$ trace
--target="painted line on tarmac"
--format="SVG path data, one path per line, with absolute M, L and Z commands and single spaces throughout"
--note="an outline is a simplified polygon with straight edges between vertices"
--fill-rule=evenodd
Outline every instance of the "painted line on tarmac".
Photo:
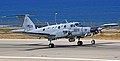
M 0 56 L 0 59 L 38 59 L 51 60 L 80 60 L 84 61 L 82 60 L 87 61 L 120 61 L 120 60 L 112 60 L 100 59 L 91 59 L 79 58 L 57 58 L 53 57 L 55 58 L 51 57 L 26 57 L 14 56 Z

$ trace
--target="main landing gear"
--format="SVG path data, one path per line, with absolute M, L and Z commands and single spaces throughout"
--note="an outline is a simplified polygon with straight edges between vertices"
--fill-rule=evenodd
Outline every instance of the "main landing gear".
M 54 48 L 54 44 L 50 42 L 53 40 L 50 40 L 49 47 L 50 48 Z
M 79 37 L 78 40 L 77 44 L 78 46 L 82 46 L 83 44 L 82 40 L 81 42 Z M 53 45 L 52 40 L 48 40 L 50 41 L 49 46 L 49 48 L 54 48 L 54 43 Z M 95 40 L 93 39 L 91 42 L 92 46 L 93 45 L 95 44 Z
M 78 46 L 82 46 L 83 44 L 82 40 L 81 42 L 79 37 L 78 40 L 77 44 Z M 95 44 L 95 40 L 93 39 L 91 42 L 92 46 L 93 45 Z
M 83 42 L 82 41 L 78 41 L 77 44 L 78 46 L 82 46 L 83 44 Z
M 81 42 L 79 37 L 78 40 L 77 44 L 78 46 L 82 46 L 83 44 L 82 40 Z

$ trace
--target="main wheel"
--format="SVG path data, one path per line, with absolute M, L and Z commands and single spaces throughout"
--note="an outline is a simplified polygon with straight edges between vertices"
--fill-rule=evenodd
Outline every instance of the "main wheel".
M 49 48 L 54 48 L 54 44 L 52 43 L 50 43 L 49 46 Z
M 75 40 L 75 38 L 69 38 L 69 42 L 74 42 Z
M 95 44 L 95 40 L 93 40 L 92 39 L 91 44 Z
M 83 44 L 83 42 L 82 41 L 78 41 L 77 44 L 78 46 L 82 46 Z

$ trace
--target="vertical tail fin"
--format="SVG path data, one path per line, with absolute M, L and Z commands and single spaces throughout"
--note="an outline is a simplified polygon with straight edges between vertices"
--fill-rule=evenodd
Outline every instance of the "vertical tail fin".
M 23 21 L 24 19 L 23 26 L 22 27 L 26 30 L 24 31 L 28 31 L 31 30 L 36 29 L 34 24 L 28 16 L 27 14 L 25 15 Z
M 23 27 L 25 31 L 29 31 L 35 29 L 36 29 L 34 24 L 29 17 L 30 15 L 31 14 L 27 14 L 23 15 L 19 15 L 7 16 L 2 16 L 7 18 L 16 17 L 21 19 L 25 22 L 23 22 L 23 26 L 21 27 Z

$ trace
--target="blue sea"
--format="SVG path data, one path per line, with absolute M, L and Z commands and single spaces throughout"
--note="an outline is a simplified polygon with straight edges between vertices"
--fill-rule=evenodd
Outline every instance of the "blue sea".
M 120 0 L 0 0 L 0 24 L 21 24 L 22 22 L 21 20 L 14 18 L 3 18 L 2 16 L 10 15 L 25 14 L 32 14 L 35 16 L 31 16 L 31 18 L 33 21 L 33 22 L 38 24 L 42 22 L 49 22 L 54 23 L 55 13 L 55 12 L 59 13 L 56 15 L 56 19 L 58 23 L 62 23 L 66 21 L 63 20 L 67 19 L 70 23 L 71 22 L 75 21 L 83 23 L 83 25 L 90 24 L 92 25 L 95 24 L 99 25 L 105 23 L 119 22 L 120 20 Z

